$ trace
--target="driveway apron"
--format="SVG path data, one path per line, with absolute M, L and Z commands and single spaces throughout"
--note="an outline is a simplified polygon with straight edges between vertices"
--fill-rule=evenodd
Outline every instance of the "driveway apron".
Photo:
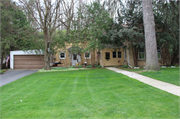
M 14 81 L 21 78 L 36 72 L 39 70 L 10 70 L 8 71 L 7 71 L 3 74 L 0 75 L 0 87 L 4 85 Z
M 165 91 L 175 95 L 180 96 L 180 86 L 177 86 L 172 84 L 157 80 L 153 79 L 149 77 L 144 76 L 133 72 L 123 70 L 112 67 L 105 67 L 108 69 L 114 71 L 118 73 L 121 73 L 128 76 L 129 77 L 133 78 L 147 84 L 157 88 Z

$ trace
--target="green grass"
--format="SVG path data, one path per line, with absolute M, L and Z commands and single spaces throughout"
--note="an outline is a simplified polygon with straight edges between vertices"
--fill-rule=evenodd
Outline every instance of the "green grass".
M 179 67 L 177 68 L 173 68 L 170 67 L 166 68 L 160 68 L 160 71 L 146 71 L 143 69 L 133 69 L 121 68 L 119 69 L 135 72 L 141 74 L 145 76 L 146 76 L 162 81 L 173 84 L 180 86 L 180 82 L 179 75 L 180 71 L 179 73 Z
M 120 69 L 129 71 L 136 72 L 142 71 L 146 69 L 143 68 L 139 69 L 135 69 L 123 68 L 118 68 Z
M 179 73 L 179 68 L 161 68 L 161 71 L 156 71 L 146 72 L 148 71 L 140 73 L 141 74 L 145 76 L 146 76 L 159 80 L 173 84 L 180 86 L 180 82 L 179 75 L 180 71 Z
M 180 118 L 179 107 L 179 97 L 166 92 L 155 88 L 145 84 L 121 74 L 105 69 L 93 69 L 89 70 L 68 71 L 64 72 L 61 71 L 57 72 L 44 72 L 42 73 L 38 72 L 27 76 L 11 83 L 1 87 L 0 100 L 1 118 L 68 118 L 102 118 L 146 118 Z

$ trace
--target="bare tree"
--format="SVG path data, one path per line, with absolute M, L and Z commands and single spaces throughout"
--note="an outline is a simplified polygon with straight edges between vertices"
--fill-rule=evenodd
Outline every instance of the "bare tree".
M 27 12 L 33 21 L 37 25 L 36 27 L 37 29 L 41 29 L 43 31 L 45 46 L 44 63 L 45 61 L 45 70 L 50 70 L 50 54 L 51 56 L 50 49 L 51 44 L 53 41 L 53 35 L 56 34 L 56 30 L 61 26 L 62 26 L 66 27 L 67 31 L 67 34 L 70 29 L 70 24 L 73 17 L 74 11 L 74 0 L 71 0 L 71 3 L 69 3 L 64 0 L 55 0 L 54 2 L 51 0 L 19 0 L 19 1 L 22 5 L 23 9 Z
M 146 54 L 146 65 L 145 69 L 148 70 L 160 70 L 158 62 L 157 49 L 156 37 L 155 30 L 155 25 L 153 12 L 152 5 L 152 0 L 142 0 L 143 14 L 143 18 L 145 33 L 145 38 Z

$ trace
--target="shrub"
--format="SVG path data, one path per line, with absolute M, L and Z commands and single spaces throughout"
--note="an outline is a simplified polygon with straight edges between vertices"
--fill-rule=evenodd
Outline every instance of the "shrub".
M 121 67 L 123 68 L 128 68 L 128 65 L 124 65 L 124 66 Z
M 82 65 L 79 65 L 78 68 L 82 68 Z
M 95 63 L 95 67 L 99 66 L 97 65 L 99 64 Z
M 101 68 L 103 66 L 99 65 L 98 64 L 97 68 Z
M 85 67 L 87 68 L 94 68 L 90 65 L 88 66 Z
M 74 68 L 74 66 L 70 66 L 69 68 Z
M 177 64 L 174 66 L 178 67 L 180 65 Z

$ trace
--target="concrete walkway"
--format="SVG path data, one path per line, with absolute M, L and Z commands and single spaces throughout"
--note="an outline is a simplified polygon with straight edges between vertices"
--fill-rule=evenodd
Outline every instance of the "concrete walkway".
M 10 70 L 8 71 L 7 71 L 3 74 L 0 75 L 0 87 L 4 85 L 14 81 L 21 78 L 36 72 L 39 70 Z
M 149 77 L 144 76 L 133 72 L 127 71 L 112 67 L 105 67 L 108 69 L 114 71 L 118 73 L 121 73 L 130 77 L 138 80 L 142 82 L 157 88 L 165 91 L 175 95 L 180 96 L 180 86 L 178 86 L 171 84 L 161 81 L 153 79 Z

